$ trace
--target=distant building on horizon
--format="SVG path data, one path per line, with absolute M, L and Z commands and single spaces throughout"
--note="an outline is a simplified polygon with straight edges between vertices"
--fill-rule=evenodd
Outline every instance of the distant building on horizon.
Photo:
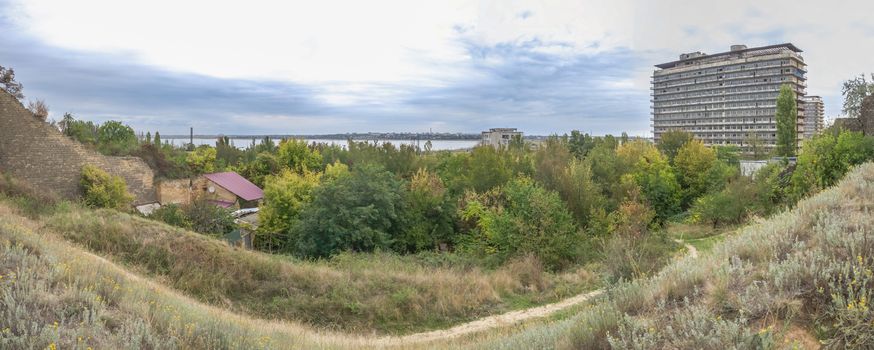
M 752 140 L 768 148 L 776 147 L 776 100 L 782 85 L 787 84 L 795 91 L 799 110 L 797 126 L 799 140 L 804 133 L 803 99 L 806 94 L 806 65 L 800 54 L 801 50 L 790 43 L 781 44 L 752 48 L 742 45 L 732 45 L 730 51 L 709 55 L 699 52 L 680 54 L 679 60 L 657 65 L 652 78 L 652 128 L 654 141 L 658 143 L 661 135 L 670 130 L 676 129 L 688 131 L 707 145 L 734 145 L 745 149 Z
M 824 129 L 824 106 L 823 99 L 819 96 L 803 96 L 803 113 L 804 117 L 803 132 L 803 139 L 806 140 L 811 138 Z
M 517 128 L 490 128 L 489 131 L 483 131 L 481 134 L 481 145 L 489 145 L 496 148 L 505 147 L 509 145 L 510 141 L 517 137 L 520 138 L 523 136 L 522 132 L 517 130 Z

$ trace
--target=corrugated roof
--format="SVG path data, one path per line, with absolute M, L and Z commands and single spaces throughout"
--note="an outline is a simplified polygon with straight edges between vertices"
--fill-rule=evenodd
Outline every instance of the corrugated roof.
M 223 172 L 219 173 L 205 174 L 204 177 L 233 193 L 243 199 L 248 201 L 257 200 L 263 198 L 263 191 L 258 187 L 235 172 Z

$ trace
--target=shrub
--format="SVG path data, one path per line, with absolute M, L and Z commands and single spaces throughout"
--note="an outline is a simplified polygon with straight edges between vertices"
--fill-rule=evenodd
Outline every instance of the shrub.
M 746 178 L 739 178 L 728 185 L 724 190 L 698 198 L 690 209 L 691 215 L 690 220 L 694 223 L 708 223 L 712 224 L 714 228 L 720 225 L 741 223 L 746 217 L 749 212 L 757 210 L 753 207 L 757 204 L 757 188 L 751 181 Z
M 478 199 L 467 204 L 462 213 L 463 218 L 476 221 L 476 227 L 469 236 L 465 238 L 463 250 L 493 259 L 497 263 L 502 263 L 510 259 L 530 254 L 539 259 L 548 269 L 555 270 L 568 266 L 581 254 L 578 248 L 584 239 L 564 204 L 555 192 L 546 190 L 527 178 L 519 178 L 509 182 L 500 192 L 503 197 L 499 206 L 489 206 Z
M 207 145 L 201 145 L 191 152 L 188 153 L 185 159 L 191 174 L 199 175 L 201 174 L 210 173 L 216 170 L 216 149 Z
M 38 189 L 26 182 L 14 178 L 7 174 L 0 174 L 0 194 L 12 198 L 16 200 L 19 208 L 23 209 L 24 213 L 33 218 L 43 214 L 49 213 L 61 202 L 61 198 L 52 191 L 43 189 Z
M 166 204 L 150 213 L 148 217 L 155 220 L 161 221 L 170 225 L 183 228 L 191 228 L 191 223 L 183 207 L 177 204 Z
M 290 139 L 282 141 L 278 147 L 277 156 L 278 164 L 283 167 L 298 173 L 302 173 L 305 171 L 318 171 L 322 165 L 323 158 L 318 151 L 310 149 L 305 140 Z
M 403 208 L 402 195 L 402 187 L 392 174 L 377 165 L 368 164 L 355 168 L 350 174 L 325 183 L 314 190 L 313 201 L 301 211 L 300 220 L 293 229 L 299 238 L 296 249 L 299 255 L 309 257 L 327 257 L 343 251 L 368 252 L 380 249 L 387 250 L 397 232 L 402 229 L 401 222 Z
M 80 182 L 80 187 L 82 191 L 85 204 L 92 207 L 103 208 L 111 208 L 123 211 L 129 209 L 133 198 L 127 191 L 127 186 L 123 178 L 119 176 L 110 175 L 101 169 L 89 164 L 82 167 L 82 176 Z
M 190 223 L 191 230 L 201 233 L 216 236 L 222 236 L 234 230 L 236 226 L 231 210 L 220 207 L 211 202 L 205 198 L 201 197 L 195 199 L 192 203 L 184 207 L 185 213 Z
M 258 249 L 270 251 L 292 251 L 297 239 L 292 235 L 292 229 L 299 220 L 299 215 L 305 205 L 312 201 L 312 192 L 319 184 L 319 175 L 307 171 L 301 175 L 287 169 L 277 176 L 269 176 L 266 181 L 267 185 L 264 189 L 264 199 L 260 206 L 260 219 L 259 232 L 254 243 Z
M 136 149 L 138 142 L 136 135 L 132 128 L 117 121 L 108 121 L 97 127 L 97 135 L 98 149 L 101 153 L 109 155 L 127 155 Z

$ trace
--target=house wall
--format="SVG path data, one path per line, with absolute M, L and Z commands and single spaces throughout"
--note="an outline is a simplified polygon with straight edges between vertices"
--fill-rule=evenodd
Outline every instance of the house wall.
M 156 202 L 156 193 L 153 181 L 154 176 L 152 171 L 141 159 L 134 157 L 110 157 L 102 155 L 63 135 L 56 129 L 48 124 L 35 118 L 19 101 L 4 91 L 0 90 L 0 171 L 26 181 L 37 187 L 51 190 L 67 198 L 76 198 L 81 195 L 79 185 L 82 167 L 86 164 L 91 164 L 104 170 L 111 174 L 123 177 L 127 184 L 129 192 L 135 197 L 134 205 Z
M 177 180 L 165 180 L 160 182 L 157 187 L 157 201 L 163 205 L 168 204 L 189 204 L 191 199 L 191 192 L 189 187 L 190 183 L 190 179 L 181 179 Z
M 192 187 L 192 193 L 196 196 L 202 195 L 209 199 L 225 201 L 231 202 L 236 204 L 235 207 L 239 208 L 238 197 L 233 193 L 213 182 L 203 177 L 202 177 L 195 180 Z M 214 189 L 214 192 L 210 194 L 208 190 L 211 185 Z

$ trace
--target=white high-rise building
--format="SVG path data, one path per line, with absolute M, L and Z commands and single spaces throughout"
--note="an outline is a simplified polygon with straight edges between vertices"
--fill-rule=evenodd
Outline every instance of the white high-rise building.
M 799 111 L 797 124 L 799 139 L 803 134 L 804 115 L 802 100 L 806 93 L 806 66 L 798 48 L 790 43 L 762 47 L 748 48 L 744 45 L 732 45 L 730 51 L 709 55 L 699 52 L 681 54 L 679 60 L 657 65 L 652 78 L 652 129 L 656 144 L 664 132 L 675 129 L 688 131 L 708 145 L 735 145 L 743 148 L 754 135 L 765 147 L 774 147 L 776 142 L 776 99 L 782 85 L 787 84 L 796 92 Z

